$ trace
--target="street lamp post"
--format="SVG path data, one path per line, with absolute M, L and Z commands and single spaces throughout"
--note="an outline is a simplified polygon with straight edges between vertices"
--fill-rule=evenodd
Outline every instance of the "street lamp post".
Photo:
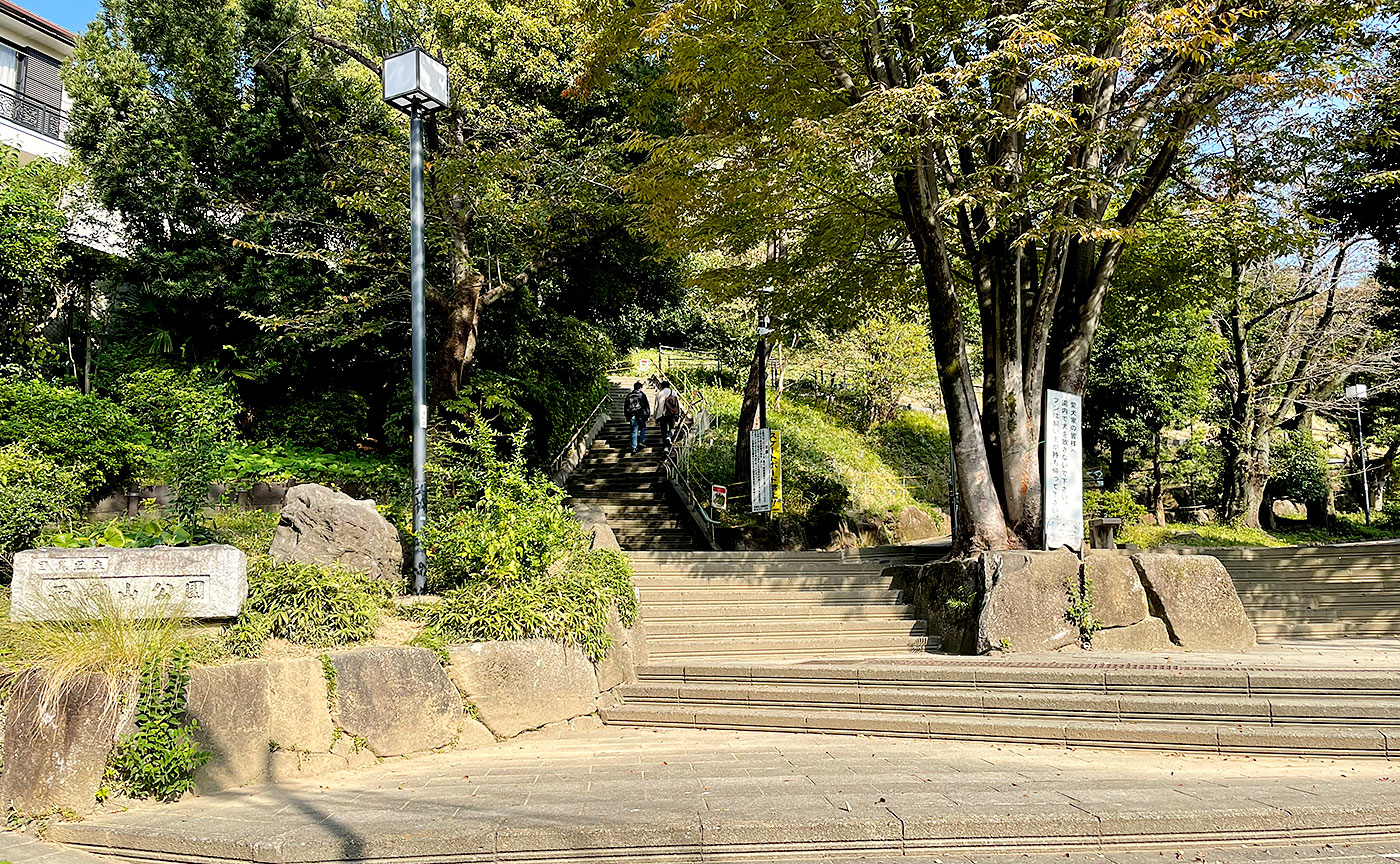
M 384 58 L 382 76 L 384 101 L 408 114 L 410 118 L 411 309 L 413 417 L 412 444 L 413 468 L 413 528 L 414 532 L 413 587 L 415 594 L 423 594 L 426 586 L 426 555 L 422 540 L 427 508 L 426 467 L 428 413 L 426 394 L 426 350 L 424 248 L 423 118 L 450 105 L 447 68 L 422 49 L 414 48 Z
M 1356 406 L 1356 418 L 1358 434 L 1358 459 L 1363 485 L 1363 502 L 1366 524 L 1371 525 L 1371 506 L 1369 496 L 1369 482 L 1367 466 L 1367 459 L 1362 422 L 1362 403 L 1368 394 L 1367 384 L 1362 383 L 1349 385 L 1345 388 L 1345 397 L 1355 401 Z

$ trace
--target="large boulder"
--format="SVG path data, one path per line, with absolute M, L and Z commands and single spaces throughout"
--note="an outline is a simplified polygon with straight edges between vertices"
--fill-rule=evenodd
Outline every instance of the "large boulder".
M 39 673 L 26 673 L 14 685 L 5 703 L 5 735 L 3 745 L 3 771 L 0 775 L 0 807 L 23 814 L 35 815 L 60 810 L 86 811 L 92 809 L 117 734 L 119 717 L 116 697 L 107 679 L 93 674 L 50 692 Z
M 1093 600 L 1092 613 L 1104 628 L 1116 628 L 1135 624 L 1148 617 L 1148 601 L 1134 565 L 1129 557 L 1112 553 L 1090 553 L 1086 560 L 1086 579 L 1092 582 Z
M 1229 574 L 1217 559 L 1211 556 L 1140 553 L 1132 556 L 1147 591 L 1154 615 L 1163 618 L 1174 642 L 1184 648 L 1199 650 L 1242 650 L 1256 645 L 1255 630 L 1245 613 Z
M 909 543 L 941 536 L 940 521 L 918 506 L 910 505 L 902 510 L 896 520 L 893 532 L 898 543 Z
M 907 601 L 913 604 L 927 623 L 930 636 L 936 636 L 946 651 L 968 654 L 977 652 L 978 617 L 986 590 L 986 580 L 982 557 L 930 562 L 924 565 L 897 565 L 883 569 L 882 575 L 902 591 Z
M 397 582 L 403 577 L 404 553 L 397 529 L 377 511 L 372 500 L 357 500 L 343 493 L 318 484 L 299 484 L 288 491 L 270 550 L 273 557 L 282 560 L 325 565 L 337 564 L 347 569 L 366 574 L 376 579 Z
M 451 678 L 466 700 L 475 705 L 481 720 L 498 738 L 508 738 L 529 730 L 593 713 L 597 706 L 598 682 L 593 665 L 577 646 L 546 639 L 485 642 L 449 648 Z
M 1080 630 L 1066 617 L 1069 587 L 1079 583 L 1079 560 L 1072 551 L 1061 549 L 1047 552 L 1011 552 L 985 553 L 981 558 L 988 587 L 977 622 L 975 653 L 995 651 L 1020 652 L 1050 651 L 1076 643 L 1080 637 Z
M 1128 652 L 1169 650 L 1173 647 L 1164 622 L 1160 618 L 1148 617 L 1143 620 L 1127 626 L 1114 627 L 1098 631 L 1092 636 L 1091 648 L 1096 651 Z
M 353 739 L 362 739 L 371 752 L 380 757 L 396 756 L 442 747 L 456 740 L 464 718 L 462 701 L 435 655 L 430 650 L 408 647 L 375 647 L 333 652 L 329 655 L 335 674 L 334 683 L 333 718 L 337 726 Z
M 187 693 L 186 716 L 199 724 L 196 740 L 211 756 L 209 762 L 196 771 L 194 776 L 197 792 L 207 793 L 242 785 L 261 779 L 268 772 L 271 711 L 268 664 L 264 661 L 250 661 L 219 666 L 197 667 L 191 670 Z
M 280 751 L 328 752 L 336 740 L 328 702 L 328 687 L 323 663 L 318 658 L 293 658 L 268 661 L 268 673 L 270 713 L 267 733 L 269 749 L 275 743 Z

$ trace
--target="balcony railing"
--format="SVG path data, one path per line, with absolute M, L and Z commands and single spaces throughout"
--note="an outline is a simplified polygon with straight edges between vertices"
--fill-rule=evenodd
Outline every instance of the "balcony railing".
M 0 117 L 43 135 L 64 142 L 68 130 L 69 122 L 67 115 L 60 110 L 51 107 L 11 88 L 0 86 Z

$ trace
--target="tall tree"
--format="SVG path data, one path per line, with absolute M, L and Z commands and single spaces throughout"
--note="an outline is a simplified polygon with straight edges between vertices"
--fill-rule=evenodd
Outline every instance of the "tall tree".
M 630 131 L 614 98 L 584 105 L 565 91 L 578 72 L 576 8 L 571 0 L 401 2 L 252 0 L 216 5 L 195 15 L 182 0 L 107 0 L 67 74 L 74 101 L 72 146 L 90 166 L 103 201 L 122 215 L 135 241 L 140 290 L 161 301 L 187 334 L 208 322 L 191 350 L 258 345 L 267 376 L 276 374 L 293 344 L 335 359 L 342 380 L 400 381 L 407 312 L 407 119 L 380 100 L 380 57 L 414 45 L 436 54 L 448 65 L 453 104 L 427 122 L 430 361 L 434 403 L 454 399 L 476 353 L 484 311 L 507 294 L 552 278 L 551 297 L 570 284 L 567 268 L 592 266 L 601 256 L 589 246 L 603 236 L 627 242 L 628 204 L 608 180 L 630 160 L 619 146 Z M 632 240 L 631 258 L 645 259 L 651 251 Z
M 1326 0 L 1255 3 L 1100 2 L 838 3 L 763 2 L 738 6 L 718 0 L 591 0 L 596 39 L 593 86 L 602 86 L 612 65 L 640 53 L 666 65 L 656 87 L 679 96 L 684 134 L 650 142 L 652 159 L 632 186 L 650 201 L 662 236 L 723 246 L 740 255 L 777 228 L 796 238 L 793 262 L 890 259 L 913 264 L 922 285 L 959 474 L 963 522 L 976 546 L 1002 548 L 1041 538 L 1039 443 L 1046 387 L 1082 392 L 1104 302 L 1126 242 L 1200 130 L 1222 113 L 1266 113 L 1305 93 L 1326 89 L 1381 23 L 1369 21 L 1371 5 Z M 981 340 L 983 390 L 979 401 L 968 345 Z M 834 282 L 838 290 L 860 284 L 853 279 Z
M 43 328 L 61 311 L 61 279 L 68 257 L 64 245 L 70 221 L 61 207 L 61 198 L 69 185 L 65 179 L 70 171 L 41 158 L 21 165 L 15 151 L 0 151 L 0 365 L 32 366 L 49 348 L 42 337 Z

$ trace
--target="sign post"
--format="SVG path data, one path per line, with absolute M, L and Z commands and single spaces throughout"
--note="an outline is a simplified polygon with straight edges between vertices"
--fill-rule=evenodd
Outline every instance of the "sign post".
M 772 480 L 771 511 L 774 515 L 782 513 L 783 495 L 781 448 L 780 433 L 773 429 L 771 433 L 772 469 L 773 475 Z
M 722 485 L 712 485 L 711 494 L 711 508 L 715 511 L 727 511 L 727 487 Z
M 1082 408 L 1081 397 L 1076 394 L 1047 389 L 1044 418 L 1045 440 L 1045 468 L 1043 486 L 1043 519 L 1046 550 L 1066 546 L 1077 551 L 1082 548 L 1084 532 L 1083 503 L 1083 472 L 1081 426 Z
M 751 513 L 769 513 L 773 508 L 773 452 L 772 439 L 769 429 L 762 428 L 750 431 L 750 455 Z

